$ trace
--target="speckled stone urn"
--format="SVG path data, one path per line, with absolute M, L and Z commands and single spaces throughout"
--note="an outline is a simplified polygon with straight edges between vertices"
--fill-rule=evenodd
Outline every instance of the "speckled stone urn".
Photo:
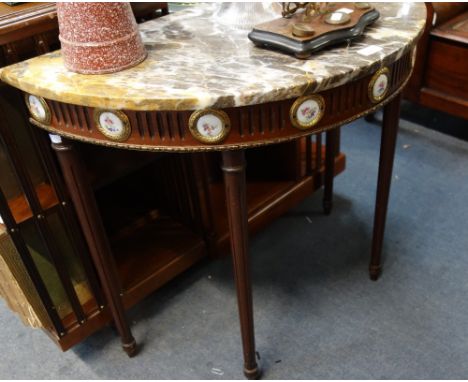
M 60 33 L 60 38 L 65 67 L 71 71 L 86 74 L 99 74 L 115 72 L 137 65 L 145 59 L 146 54 L 130 4 L 117 2 L 57 2 L 57 10 Z

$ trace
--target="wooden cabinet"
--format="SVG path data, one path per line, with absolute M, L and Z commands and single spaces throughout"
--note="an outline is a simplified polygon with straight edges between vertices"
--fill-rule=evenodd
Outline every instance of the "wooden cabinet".
M 467 70 L 468 52 L 468 5 L 464 3 L 427 3 L 427 21 L 424 33 L 418 45 L 414 72 L 404 93 L 406 98 L 421 105 L 436 109 L 459 117 L 468 119 L 468 74 Z

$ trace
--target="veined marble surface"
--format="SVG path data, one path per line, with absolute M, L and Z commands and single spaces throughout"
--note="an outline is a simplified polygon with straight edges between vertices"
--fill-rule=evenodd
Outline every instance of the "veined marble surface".
M 117 73 L 102 75 L 84 75 L 68 72 L 64 66 L 60 51 L 48 54 L 4 68 L 0 75 L 2 80 L 24 91 L 50 99 L 80 105 L 116 109 L 151 110 L 191 110 L 209 107 L 219 108 L 248 105 L 292 98 L 338 86 L 353 79 L 361 77 L 395 61 L 413 47 L 425 24 L 426 12 L 424 3 L 377 3 L 373 5 L 382 13 L 379 20 L 367 29 L 364 38 L 354 42 L 349 46 L 340 46 L 317 53 L 307 60 L 302 60 L 280 53 L 256 47 L 247 37 L 247 31 L 223 25 L 213 16 L 220 4 L 199 5 L 140 25 L 140 31 L 149 54 L 147 59 L 136 67 Z

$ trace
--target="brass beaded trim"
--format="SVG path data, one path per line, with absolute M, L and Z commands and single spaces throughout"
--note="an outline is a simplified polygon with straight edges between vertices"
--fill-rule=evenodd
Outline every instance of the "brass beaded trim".
M 321 95 L 317 94 L 312 95 L 304 96 L 297 99 L 293 104 L 290 109 L 290 119 L 292 124 L 297 128 L 302 130 L 306 130 L 312 127 L 318 123 L 324 115 L 325 111 L 325 100 Z M 297 112 L 300 106 L 305 102 L 311 100 L 317 102 L 319 106 L 319 112 L 308 124 L 304 124 L 299 121 L 297 117 Z
M 24 96 L 25 103 L 33 119 L 41 123 L 46 124 L 50 124 L 51 122 L 51 112 L 49 107 L 47 103 L 43 97 L 42 97 L 27 93 L 25 93 Z M 31 107 L 29 99 L 30 95 L 36 97 L 39 101 L 45 112 L 45 117 L 41 118 Z
M 212 144 L 219 143 L 223 141 L 228 135 L 231 129 L 231 125 L 229 117 L 224 111 L 220 110 L 212 109 L 208 108 L 208 109 L 199 110 L 192 113 L 189 120 L 189 129 L 194 138 L 203 143 Z M 197 127 L 198 120 L 202 117 L 210 114 L 220 119 L 222 126 L 221 132 L 215 136 L 210 137 L 202 135 L 199 131 Z
M 120 142 L 124 142 L 130 137 L 131 133 L 131 126 L 127 115 L 123 112 L 118 110 L 100 109 L 94 109 L 94 120 L 97 128 L 100 132 L 102 134 L 107 138 L 113 141 Z M 123 125 L 123 131 L 117 136 L 109 133 L 100 123 L 100 116 L 105 112 L 111 113 L 117 116 L 121 121 Z
M 387 94 L 390 87 L 390 72 L 388 68 L 387 67 L 383 67 L 376 72 L 374 74 L 370 80 L 368 87 L 368 94 L 369 98 L 373 103 L 377 103 L 384 99 Z M 377 97 L 374 96 L 373 92 L 373 88 L 377 79 L 382 75 L 386 75 L 387 79 L 387 86 L 384 92 L 381 96 Z

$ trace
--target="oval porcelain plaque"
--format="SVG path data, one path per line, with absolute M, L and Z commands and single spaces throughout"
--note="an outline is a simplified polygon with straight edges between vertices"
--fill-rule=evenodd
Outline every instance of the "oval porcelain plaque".
M 100 110 L 95 110 L 95 121 L 98 129 L 103 135 L 112 140 L 117 141 L 123 141 L 127 140 L 130 135 L 131 131 L 130 124 L 128 118 L 124 113 L 120 111 Z
M 324 114 L 325 104 L 323 97 L 319 95 L 312 95 L 310 96 L 302 97 L 295 101 L 291 108 L 290 115 L 291 121 L 296 128 L 302 129 L 306 129 L 311 127 L 318 123 Z
M 230 130 L 230 123 L 229 118 L 225 112 L 219 110 L 207 109 L 194 112 L 191 116 L 189 122 L 189 128 L 193 136 L 198 140 L 204 143 L 218 143 L 225 139 Z
M 49 124 L 51 120 L 50 110 L 45 100 L 41 97 L 29 94 L 26 94 L 25 97 L 26 104 L 31 115 L 36 121 L 46 124 Z
M 379 102 L 384 99 L 387 93 L 389 85 L 389 70 L 386 68 L 382 68 L 374 74 L 369 84 L 369 96 L 372 102 Z

